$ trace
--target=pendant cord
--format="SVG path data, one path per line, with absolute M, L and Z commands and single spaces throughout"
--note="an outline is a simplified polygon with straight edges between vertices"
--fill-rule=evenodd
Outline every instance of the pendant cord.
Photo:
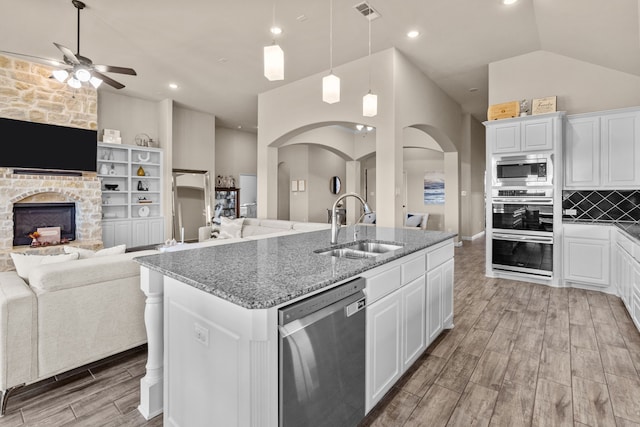
M 333 18 L 333 0 L 330 0 L 330 73 L 332 73 L 332 66 L 333 46 L 333 22 L 332 24 Z
M 275 23 L 276 5 L 276 1 L 274 0 L 272 14 L 272 26 L 270 30 L 270 31 L 272 34 L 272 38 L 273 44 L 277 43 L 275 41 L 276 36 L 274 32 L 273 31 L 276 25 Z
M 368 19 L 368 42 L 369 70 L 369 94 L 371 91 L 371 21 L 372 20 Z
M 80 8 L 77 8 L 77 50 L 76 55 L 79 55 L 80 49 Z

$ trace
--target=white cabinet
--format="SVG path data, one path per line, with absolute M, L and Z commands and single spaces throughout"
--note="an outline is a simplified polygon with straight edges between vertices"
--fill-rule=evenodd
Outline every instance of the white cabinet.
M 515 153 L 537 151 L 545 150 L 549 151 L 554 148 L 554 117 L 538 117 L 528 116 L 526 117 L 500 120 L 499 122 L 485 122 L 487 129 L 488 146 L 493 154 L 506 153 Z
M 402 374 L 402 357 L 401 353 L 402 347 L 402 293 L 395 292 L 367 306 L 366 312 L 367 324 L 366 328 L 367 340 L 367 355 L 366 359 L 367 367 L 367 386 L 366 411 L 368 412 L 384 395 L 392 387 Z
M 98 143 L 97 175 L 101 181 L 102 195 L 103 243 L 105 247 L 122 244 L 132 247 L 164 242 L 164 228 L 162 212 L 162 150 L 157 148 L 142 147 L 120 144 Z
M 615 268 L 614 277 L 614 281 L 618 293 L 637 328 L 640 330 L 640 244 L 627 237 L 623 231 L 617 229 L 616 233 L 614 249 L 614 262 Z
M 599 290 L 611 287 L 610 272 L 610 226 L 606 225 L 602 226 L 594 225 L 566 224 L 563 227 L 563 275 L 564 281 L 579 284 Z
M 391 388 L 400 377 L 420 356 L 443 329 L 445 325 L 452 326 L 453 316 L 453 242 L 449 240 L 422 251 L 364 273 L 367 280 L 366 373 L 366 411 L 371 410 L 375 405 Z M 435 324 L 436 330 L 430 329 Z
M 640 112 L 636 109 L 591 113 L 569 116 L 567 120 L 565 144 L 565 188 L 594 189 L 614 189 L 637 188 L 640 184 Z

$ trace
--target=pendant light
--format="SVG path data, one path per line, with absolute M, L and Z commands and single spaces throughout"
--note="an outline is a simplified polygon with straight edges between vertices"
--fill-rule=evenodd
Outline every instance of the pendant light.
M 377 95 L 373 94 L 371 90 L 371 21 L 369 18 L 368 27 L 368 46 L 369 68 L 369 89 L 367 94 L 363 98 L 363 116 L 368 117 L 373 117 L 377 115 Z
M 275 36 L 277 33 L 275 23 L 275 3 L 274 1 L 273 12 L 273 25 L 271 29 L 271 32 L 274 36 L 272 44 L 264 47 L 264 74 L 267 79 L 271 81 L 284 80 L 284 54 L 282 50 L 275 40 Z
M 340 101 L 340 78 L 333 74 L 332 63 L 333 37 L 333 30 L 332 26 L 333 14 L 333 0 L 330 0 L 330 74 L 324 77 L 322 81 L 323 85 L 322 96 L 323 101 L 329 104 L 332 104 Z

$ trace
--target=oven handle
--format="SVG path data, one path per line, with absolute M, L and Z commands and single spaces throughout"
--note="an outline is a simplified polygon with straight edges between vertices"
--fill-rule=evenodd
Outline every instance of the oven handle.
M 553 205 L 553 198 L 542 198 L 538 199 L 526 198 L 493 198 L 492 201 L 494 203 L 503 203 L 508 204 L 521 203 L 530 204 L 549 205 Z
M 526 236 L 508 234 L 494 233 L 493 235 L 493 239 L 496 239 L 509 241 L 531 243 L 536 243 L 553 244 L 553 237 L 535 236 L 530 235 Z

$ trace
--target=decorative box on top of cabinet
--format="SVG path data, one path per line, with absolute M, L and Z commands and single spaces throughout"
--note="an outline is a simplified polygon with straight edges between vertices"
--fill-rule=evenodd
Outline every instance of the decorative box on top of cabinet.
M 487 146 L 492 154 L 511 153 L 515 154 L 520 153 L 526 153 L 534 151 L 550 151 L 554 149 L 555 132 L 558 127 L 557 122 L 563 114 L 562 112 L 541 115 L 520 117 L 484 122 L 487 129 Z
M 102 212 L 103 246 L 108 247 L 124 243 L 129 247 L 144 246 L 164 242 L 164 231 L 162 211 L 163 156 L 162 149 L 121 144 L 98 143 L 97 174 L 101 182 L 102 198 Z
M 632 108 L 571 115 L 566 120 L 565 155 L 565 176 L 564 187 L 580 189 L 634 189 L 640 186 L 640 108 Z

